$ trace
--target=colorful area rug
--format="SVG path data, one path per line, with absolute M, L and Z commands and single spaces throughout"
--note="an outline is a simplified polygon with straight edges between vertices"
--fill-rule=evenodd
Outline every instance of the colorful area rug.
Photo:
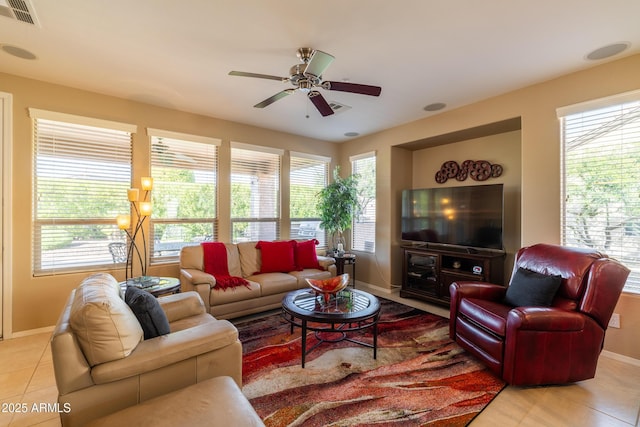
M 378 347 L 377 360 L 373 360 L 373 350 L 346 341 L 322 344 L 307 356 L 305 369 L 301 369 L 301 329 L 297 328 L 290 334 L 290 325 L 279 313 L 263 318 L 236 324 L 243 344 L 243 391 L 267 426 L 465 426 L 504 388 L 505 384 L 448 338 L 448 320 L 389 300 L 380 299 L 382 307 L 378 330 Z M 366 330 L 350 335 L 365 342 L 372 342 L 372 331 Z M 316 341 L 313 333 L 309 333 L 307 345 L 310 349 Z

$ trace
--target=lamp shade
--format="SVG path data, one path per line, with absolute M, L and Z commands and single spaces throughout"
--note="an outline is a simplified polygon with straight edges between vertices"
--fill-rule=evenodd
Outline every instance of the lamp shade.
M 152 190 L 153 186 L 153 178 L 151 177 L 142 177 L 141 180 L 141 186 L 142 190 L 148 191 Z
M 131 202 L 135 202 L 139 200 L 139 190 L 136 188 L 131 188 L 127 190 L 127 192 L 128 200 Z
M 151 215 L 152 211 L 152 206 L 151 202 L 140 202 L 139 206 L 140 210 L 140 215 L 144 216 L 148 216 Z
M 130 215 L 122 214 L 121 215 L 117 215 L 116 220 L 119 229 L 124 230 L 128 229 L 130 226 Z

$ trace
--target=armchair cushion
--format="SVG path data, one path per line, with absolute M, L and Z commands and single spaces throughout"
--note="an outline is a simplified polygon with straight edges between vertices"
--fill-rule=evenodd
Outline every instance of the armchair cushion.
M 169 323 L 166 314 L 154 296 L 144 290 L 131 286 L 126 288 L 125 297 L 125 301 L 137 318 L 143 330 L 145 340 L 159 336 L 168 334 L 170 331 Z
M 562 278 L 558 275 L 545 275 L 522 268 L 518 268 L 511 281 L 505 295 L 504 302 L 512 306 L 549 307 L 560 286 Z
M 77 289 L 71 307 L 69 320 L 71 328 L 75 333 L 81 348 L 90 366 L 95 366 L 102 363 L 124 358 L 130 355 L 143 338 L 142 328 L 131 310 L 120 296 L 116 281 L 111 275 L 99 274 L 88 277 Z
M 271 273 L 278 272 L 287 273 L 296 270 L 295 254 L 296 240 L 291 240 L 289 241 L 276 241 L 272 242 L 266 241 L 259 241 L 255 247 L 261 251 L 261 263 L 260 274 L 265 273 Z

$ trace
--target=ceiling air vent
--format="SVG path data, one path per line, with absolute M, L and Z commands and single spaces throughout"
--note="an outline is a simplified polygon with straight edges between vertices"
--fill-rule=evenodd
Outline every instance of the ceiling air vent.
M 335 114 L 340 113 L 341 113 L 350 109 L 351 109 L 351 107 L 334 101 L 329 101 L 329 104 L 331 108 L 334 112 Z
M 4 16 L 31 25 L 40 26 L 37 19 L 33 6 L 26 0 L 0 0 L 0 16 Z

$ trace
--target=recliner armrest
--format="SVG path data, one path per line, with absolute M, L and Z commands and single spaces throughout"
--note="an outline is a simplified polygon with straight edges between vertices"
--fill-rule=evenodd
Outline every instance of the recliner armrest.
M 484 282 L 461 281 L 459 282 L 455 282 L 450 285 L 450 291 L 451 299 L 472 298 L 476 298 L 496 301 L 501 300 L 505 296 L 507 288 L 503 286 Z
M 582 331 L 585 327 L 585 323 L 588 317 L 581 313 L 554 308 L 540 307 L 516 307 L 508 313 L 506 331 L 527 330 L 557 332 L 561 332 Z
M 97 365 L 91 370 L 91 376 L 96 384 L 103 384 L 142 374 L 203 354 L 231 345 L 238 341 L 238 331 L 231 323 L 225 320 L 207 322 L 193 327 L 150 339 L 142 341 L 130 355 L 122 359 Z
M 182 319 L 205 313 L 206 311 L 203 301 L 198 293 L 193 291 L 189 291 L 176 294 L 169 295 L 158 298 L 158 302 L 165 313 L 169 323 Z

